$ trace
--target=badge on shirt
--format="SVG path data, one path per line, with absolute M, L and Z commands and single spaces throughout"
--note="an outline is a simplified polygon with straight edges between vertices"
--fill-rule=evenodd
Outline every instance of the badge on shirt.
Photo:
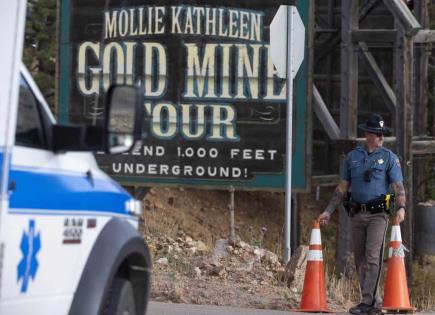
M 380 165 L 382 165 L 384 162 L 384 160 L 382 159 L 380 159 L 376 162 Z

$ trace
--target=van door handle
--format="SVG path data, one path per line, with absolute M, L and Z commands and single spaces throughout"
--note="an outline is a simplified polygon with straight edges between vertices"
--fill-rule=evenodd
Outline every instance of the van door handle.
M 94 179 L 93 175 L 91 170 L 89 170 L 86 172 L 86 176 L 88 180 L 92 186 L 95 186 Z
M 16 188 L 16 182 L 15 180 L 11 180 L 8 185 L 8 192 L 13 192 Z

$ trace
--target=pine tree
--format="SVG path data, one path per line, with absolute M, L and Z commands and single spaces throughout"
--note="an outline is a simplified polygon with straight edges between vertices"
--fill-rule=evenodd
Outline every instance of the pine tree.
M 57 50 L 56 17 L 57 9 L 57 0 L 28 0 L 24 49 L 23 58 L 25 64 L 33 76 L 35 80 L 52 109 L 54 108 L 55 82 Z

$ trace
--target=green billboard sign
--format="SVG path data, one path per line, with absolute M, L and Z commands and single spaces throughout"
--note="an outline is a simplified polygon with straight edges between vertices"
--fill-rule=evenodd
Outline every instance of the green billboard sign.
M 61 2 L 60 80 L 59 84 L 60 116 L 61 122 L 101 124 L 104 114 L 104 95 L 111 84 L 136 84 L 142 88 L 145 98 L 145 109 L 143 143 L 131 153 L 118 155 L 95 154 L 100 167 L 123 185 L 189 185 L 213 188 L 266 189 L 283 190 L 285 182 L 285 164 L 286 88 L 285 80 L 279 79 L 270 57 L 269 24 L 281 4 L 293 4 L 293 1 L 191 1 L 133 1 L 117 0 L 95 1 L 76 0 Z M 303 190 L 307 185 L 306 149 L 307 95 L 307 67 L 304 61 L 295 80 L 295 96 L 293 159 L 293 188 Z M 304 23 L 308 21 L 307 0 L 297 4 Z

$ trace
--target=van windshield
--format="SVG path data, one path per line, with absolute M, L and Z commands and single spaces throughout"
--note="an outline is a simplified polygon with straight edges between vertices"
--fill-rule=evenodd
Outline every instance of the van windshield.
M 38 148 L 44 148 L 45 144 L 41 118 L 38 108 L 38 103 L 24 77 L 21 74 L 19 84 L 19 99 L 15 139 L 17 145 Z

